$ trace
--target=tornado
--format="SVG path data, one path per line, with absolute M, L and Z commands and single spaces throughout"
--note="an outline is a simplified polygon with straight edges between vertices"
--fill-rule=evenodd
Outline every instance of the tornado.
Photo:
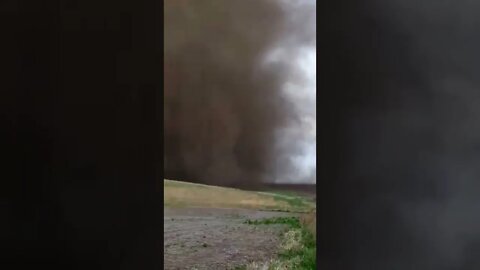
M 285 89 L 289 82 L 300 81 L 303 75 L 292 62 L 306 52 L 302 48 L 315 46 L 315 4 L 308 1 L 297 1 L 293 3 L 266 0 L 202 1 L 164 1 L 164 177 L 189 181 L 232 186 L 256 186 L 266 181 L 277 181 L 282 174 L 282 168 L 300 168 L 298 173 L 292 173 L 286 177 L 286 181 L 309 178 L 313 180 L 311 148 L 315 148 L 313 131 L 307 144 L 304 135 L 285 131 L 295 123 L 303 123 L 302 128 L 311 124 L 315 106 L 311 99 L 306 101 L 311 108 L 307 114 L 298 111 L 296 104 L 305 100 L 299 95 L 286 94 Z M 310 149 L 310 166 L 294 158 L 304 156 Z M 290 140 L 285 139 L 288 132 Z

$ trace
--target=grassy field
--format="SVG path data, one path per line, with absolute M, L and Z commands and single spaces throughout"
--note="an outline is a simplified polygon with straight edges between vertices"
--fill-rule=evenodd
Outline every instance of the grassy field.
M 201 207 L 224 208 L 241 208 L 263 210 L 272 210 L 292 212 L 312 212 L 315 208 L 315 203 L 307 198 L 292 194 L 288 194 L 275 192 L 262 192 L 246 191 L 238 189 L 204 185 L 170 180 L 164 180 L 164 205 L 167 207 Z
M 299 195 L 293 192 L 283 191 L 260 192 L 213 186 L 169 180 L 164 180 L 164 206 L 172 208 L 192 207 L 211 208 L 236 208 L 258 210 L 271 210 L 291 212 L 292 216 L 269 218 L 256 220 L 246 220 L 245 224 L 256 226 L 266 226 L 278 224 L 282 224 L 285 229 L 282 234 L 280 247 L 271 247 L 278 250 L 279 257 L 268 261 L 253 262 L 236 268 L 246 270 L 273 269 L 271 270 L 290 269 L 305 270 L 316 269 L 316 262 L 315 258 L 316 248 L 315 238 L 316 230 L 315 202 L 310 198 Z

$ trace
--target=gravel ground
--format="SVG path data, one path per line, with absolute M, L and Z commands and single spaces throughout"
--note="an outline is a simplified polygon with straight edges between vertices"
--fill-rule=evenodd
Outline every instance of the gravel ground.
M 279 216 L 292 216 L 292 214 L 285 213 L 234 209 L 188 208 L 165 208 L 164 217 L 164 269 L 170 270 L 179 269 L 195 269 L 200 270 L 233 269 L 253 261 L 266 261 L 276 256 L 276 252 L 280 243 L 280 237 L 283 226 L 279 225 L 263 225 L 255 226 L 242 223 L 247 219 L 258 219 Z

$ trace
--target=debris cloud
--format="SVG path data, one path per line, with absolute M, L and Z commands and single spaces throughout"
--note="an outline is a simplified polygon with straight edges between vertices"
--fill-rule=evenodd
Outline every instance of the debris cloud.
M 164 1 L 164 38 L 165 42 L 164 55 L 165 86 L 164 91 L 164 127 L 165 171 L 166 177 L 213 184 L 253 186 L 262 182 L 275 180 L 275 174 L 278 170 L 278 160 L 292 152 L 277 147 L 277 130 L 295 120 L 291 101 L 283 93 L 284 85 L 291 76 L 293 68 L 277 58 L 269 62 L 267 56 L 276 47 L 293 52 L 295 47 L 311 44 L 314 39 L 310 30 L 312 26 L 302 24 L 302 17 L 291 16 L 285 3 L 267 0 L 199 1 Z M 297 10 L 307 10 L 299 0 Z M 314 11 L 305 13 L 314 16 Z

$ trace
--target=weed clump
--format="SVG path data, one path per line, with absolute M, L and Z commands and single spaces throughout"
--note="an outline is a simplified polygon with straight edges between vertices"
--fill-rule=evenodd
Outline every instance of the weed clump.
M 314 232 L 308 227 L 312 225 L 303 223 L 304 218 L 301 219 L 296 217 L 276 217 L 274 218 L 256 220 L 246 220 L 245 223 L 252 225 L 261 225 L 284 224 L 288 226 L 288 230 L 283 235 L 283 240 L 280 247 L 279 258 L 275 260 L 271 260 L 262 264 L 257 263 L 248 265 L 245 269 L 249 269 L 253 270 L 258 269 L 275 270 L 284 269 L 311 270 L 316 269 L 316 244 Z

